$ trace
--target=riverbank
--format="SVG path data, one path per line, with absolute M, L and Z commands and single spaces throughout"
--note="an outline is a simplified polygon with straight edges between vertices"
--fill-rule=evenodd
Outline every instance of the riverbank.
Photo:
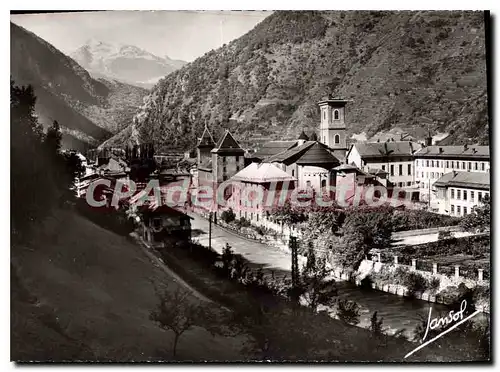
M 376 310 L 379 318 L 383 320 L 383 329 L 390 334 L 403 330 L 406 337 L 412 337 L 415 329 L 429 313 L 429 308 L 433 308 L 433 313 L 449 312 L 451 310 L 446 306 L 427 302 L 408 297 L 403 297 L 376 290 L 364 288 L 348 281 L 342 280 L 337 283 L 338 299 L 351 300 L 358 304 L 360 308 L 360 322 L 358 328 L 369 328 L 371 317 Z M 222 228 L 218 225 L 213 224 L 211 245 L 213 250 L 221 253 L 228 242 L 235 252 L 241 255 L 248 260 L 250 266 L 263 269 L 268 275 L 273 272 L 278 275 L 290 275 L 291 257 L 288 250 L 276 248 L 250 239 L 244 238 L 231 231 Z M 192 214 L 193 237 L 197 242 L 207 247 L 209 243 L 208 235 L 209 225 L 207 220 L 198 215 Z M 442 344 L 443 350 L 450 348 L 456 350 L 461 349 L 465 354 L 472 355 L 475 351 L 477 339 L 473 337 L 467 340 L 463 340 L 458 337 L 450 337 L 443 341 L 447 344 Z M 346 271 L 343 275 L 346 279 L 348 275 Z M 197 280 L 204 281 L 203 277 Z M 446 343 L 455 343 L 450 346 Z
M 400 264 L 392 265 L 374 260 L 365 259 L 356 272 L 332 266 L 335 279 L 343 281 L 351 281 L 359 286 L 368 285 L 371 289 L 384 292 L 393 295 L 445 305 L 451 305 L 464 294 L 463 288 L 458 289 L 462 283 L 467 289 L 475 290 L 480 295 L 475 298 L 475 308 L 489 314 L 489 286 L 487 281 L 470 279 L 423 271 L 409 266 Z M 233 224 L 229 224 L 219 219 L 217 227 L 227 232 L 238 236 L 250 242 L 255 242 L 279 249 L 288 254 L 290 253 L 287 242 L 282 239 L 276 234 L 261 234 L 253 227 L 236 228 Z M 398 284 L 398 279 L 392 275 L 397 267 L 411 271 L 429 283 L 438 283 L 436 288 L 414 291 L 406 285 Z M 458 227 L 428 229 L 424 232 L 435 233 L 443 229 L 454 232 L 458 231 Z M 410 236 L 415 236 L 416 232 L 399 232 L 399 237 Z M 301 261 L 305 262 L 305 257 L 301 256 Z M 209 216 L 202 216 L 205 220 Z

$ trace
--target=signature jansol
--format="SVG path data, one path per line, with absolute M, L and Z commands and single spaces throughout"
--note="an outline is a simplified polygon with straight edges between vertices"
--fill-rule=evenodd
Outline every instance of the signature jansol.
M 455 323 L 442 332 L 438 335 L 422 344 L 407 354 L 405 357 L 406 358 L 444 335 L 481 312 L 477 310 L 465 318 L 464 317 L 464 313 L 467 308 L 467 301 L 464 299 L 461 303 L 459 311 L 450 311 L 447 316 L 443 317 L 434 318 L 431 320 L 432 311 L 432 307 L 429 308 L 429 313 L 426 331 L 422 340 L 425 341 L 429 331 L 437 328 L 443 326 L 447 326 L 451 324 L 451 323 Z
M 437 328 L 441 326 L 446 326 L 453 322 L 457 322 L 459 320 L 463 320 L 464 311 L 466 310 L 467 306 L 467 301 L 464 299 L 461 303 L 460 310 L 456 312 L 452 310 L 446 317 L 439 318 L 435 318 L 431 320 L 432 307 L 429 308 L 429 313 L 427 326 L 426 331 L 422 340 L 425 341 L 429 331 Z

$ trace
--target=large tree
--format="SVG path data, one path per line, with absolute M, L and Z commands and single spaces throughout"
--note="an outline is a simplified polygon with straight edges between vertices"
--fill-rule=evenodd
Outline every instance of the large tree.
M 490 230 L 491 220 L 491 200 L 489 195 L 484 196 L 480 205 L 474 207 L 471 213 L 464 216 L 461 221 L 460 225 L 464 230 L 474 232 L 484 232 Z
M 332 276 L 332 270 L 328 268 L 325 257 L 317 257 L 317 256 L 311 244 L 307 255 L 307 261 L 300 273 L 299 278 L 298 285 L 295 289 L 297 293 L 310 309 L 315 313 L 320 305 L 330 307 L 335 305 L 337 293 L 336 283 Z

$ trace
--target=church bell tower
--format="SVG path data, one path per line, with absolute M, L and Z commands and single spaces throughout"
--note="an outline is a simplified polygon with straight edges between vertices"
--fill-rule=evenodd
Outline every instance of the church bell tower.
M 330 98 L 320 101 L 318 104 L 320 108 L 321 115 L 320 130 L 320 136 L 319 141 L 324 144 L 333 149 L 343 150 L 347 150 L 346 126 L 345 119 L 346 112 L 345 107 L 348 102 L 347 100 L 339 99 Z

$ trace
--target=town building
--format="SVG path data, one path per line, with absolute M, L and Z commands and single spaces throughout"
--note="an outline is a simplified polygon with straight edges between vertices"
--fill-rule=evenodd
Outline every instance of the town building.
M 453 171 L 466 172 L 483 172 L 488 173 L 490 169 L 490 155 L 488 146 L 464 145 L 460 146 L 427 146 L 420 149 L 414 154 L 415 172 L 415 180 L 421 190 L 421 200 L 429 202 L 429 195 L 435 193 L 436 190 L 433 184 L 444 175 Z
M 335 151 L 331 149 L 326 145 L 317 141 L 298 140 L 298 145 L 267 158 L 263 161 L 273 164 L 293 177 L 297 179 L 297 187 L 303 189 L 311 188 L 318 192 L 323 189 L 335 186 L 335 175 L 331 170 L 342 162 L 335 155 Z
M 227 129 L 224 134 L 215 144 L 212 136 L 206 127 L 197 147 L 198 167 L 197 165 L 198 186 L 211 184 L 209 185 L 217 186 L 231 177 L 244 168 L 244 158 L 245 152 Z
M 386 200 L 388 204 L 394 207 L 398 207 L 404 205 L 408 207 L 410 203 L 418 201 L 419 197 L 418 191 L 411 187 L 401 188 L 392 184 L 388 179 L 388 174 L 385 170 L 367 168 L 368 170 L 364 171 L 354 165 L 346 164 L 342 164 L 334 169 L 336 176 L 336 190 L 335 199 L 338 204 L 344 206 L 360 205 L 366 203 L 368 198 L 370 202 L 378 203 L 381 198 Z
M 423 145 L 410 141 L 391 141 L 389 142 L 361 143 L 353 144 L 349 150 L 346 157 L 346 163 L 350 165 L 354 165 L 365 172 L 373 172 L 378 170 L 387 172 L 387 180 L 395 186 L 402 188 L 405 187 L 412 187 L 415 183 L 414 158 L 414 153 L 420 149 Z
M 430 205 L 432 210 L 439 213 L 454 216 L 463 216 L 469 214 L 475 206 L 480 205 L 484 197 L 489 196 L 490 184 L 490 176 L 489 172 L 463 171 L 452 170 L 452 171 L 444 174 L 432 184 L 436 190 L 436 194 L 431 196 Z
M 271 210 L 280 204 L 280 199 L 283 203 L 288 199 L 295 188 L 296 182 L 296 178 L 291 176 L 277 166 L 270 163 L 253 163 L 248 166 L 236 174 L 229 180 L 232 188 L 232 194 L 228 202 L 227 206 L 233 209 L 237 218 L 244 218 L 253 224 L 258 225 L 265 225 Z

